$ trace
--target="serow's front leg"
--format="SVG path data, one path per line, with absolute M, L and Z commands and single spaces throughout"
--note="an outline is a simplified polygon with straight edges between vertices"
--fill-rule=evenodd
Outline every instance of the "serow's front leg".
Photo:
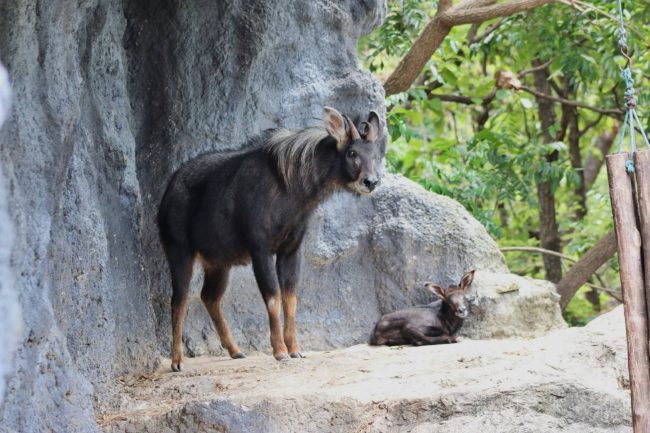
M 289 254 L 284 254 L 278 253 L 276 263 L 276 268 L 281 290 L 284 315 L 284 341 L 292 358 L 304 358 L 300 346 L 297 341 L 295 320 L 296 316 L 297 303 L 296 288 L 299 280 L 301 263 L 301 255 L 298 248 Z
M 253 270 L 261 293 L 266 305 L 269 319 L 270 333 L 270 339 L 274 357 L 278 360 L 283 361 L 289 359 L 287 348 L 284 342 L 281 326 L 281 321 L 280 314 L 282 306 L 282 302 L 280 294 L 279 286 L 273 265 L 273 258 L 271 254 L 265 254 L 257 253 L 253 255 Z

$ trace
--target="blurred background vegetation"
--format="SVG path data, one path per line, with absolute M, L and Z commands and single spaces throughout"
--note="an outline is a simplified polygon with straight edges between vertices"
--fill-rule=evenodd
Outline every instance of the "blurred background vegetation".
M 605 167 L 602 163 L 604 155 L 616 151 L 625 88 L 619 71 L 626 61 L 617 46 L 616 2 L 611 0 L 579 1 L 566 0 L 483 22 L 453 27 L 407 91 L 386 96 L 388 127 L 392 139 L 387 154 L 388 169 L 420 183 L 424 188 L 460 201 L 485 227 L 501 247 L 541 247 L 558 252 L 563 258 L 541 254 L 535 251 L 504 251 L 509 268 L 517 274 L 558 282 L 567 269 L 613 228 Z M 415 0 L 389 0 L 389 14 L 383 25 L 360 42 L 359 53 L 366 67 L 385 82 L 438 11 L 438 2 Z M 639 116 L 648 130 L 650 108 L 650 3 L 639 0 L 624 2 L 633 73 L 637 90 Z M 612 258 L 577 292 L 563 313 L 570 324 L 580 325 L 617 304 L 621 297 L 616 258 Z

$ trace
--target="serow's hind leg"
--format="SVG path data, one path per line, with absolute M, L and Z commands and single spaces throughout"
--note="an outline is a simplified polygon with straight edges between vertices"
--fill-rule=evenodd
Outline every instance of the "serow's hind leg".
M 405 340 L 416 346 L 423 345 L 429 345 L 449 343 L 454 343 L 458 341 L 457 337 L 453 336 L 448 336 L 444 335 L 433 337 L 428 336 L 424 334 L 416 328 L 412 327 L 407 327 L 402 330 L 402 335 Z
M 221 301 L 227 287 L 229 272 L 229 268 L 213 268 L 208 266 L 205 270 L 205 274 L 203 288 L 201 294 L 201 298 L 206 308 L 210 315 L 220 339 L 222 347 L 227 350 L 230 356 L 235 359 L 244 358 L 246 357 L 240 350 L 234 341 L 231 334 L 221 306 Z
M 193 258 L 190 253 L 176 249 L 167 248 L 167 256 L 171 275 L 172 283 L 171 313 L 172 319 L 172 349 L 171 354 L 172 360 L 171 367 L 173 371 L 181 371 L 183 359 L 183 345 L 182 341 L 183 329 L 183 322 L 185 317 L 187 300 L 192 271 Z
M 276 269 L 281 290 L 284 318 L 284 341 L 291 358 L 304 358 L 300 346 L 297 341 L 295 320 L 296 316 L 297 302 L 296 289 L 299 279 L 301 263 L 301 252 L 297 249 L 289 254 L 282 254 L 278 253 L 276 261 Z
M 257 283 L 266 305 L 269 319 L 270 337 L 274 357 L 280 361 L 288 360 L 289 356 L 287 350 L 283 337 L 280 314 L 282 306 L 278 281 L 273 266 L 273 258 L 271 254 L 264 252 L 257 252 L 252 254 L 253 268 Z

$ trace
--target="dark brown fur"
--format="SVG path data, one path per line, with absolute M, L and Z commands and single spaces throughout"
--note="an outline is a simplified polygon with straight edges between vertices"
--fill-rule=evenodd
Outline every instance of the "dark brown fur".
M 474 271 L 470 271 L 465 274 L 458 285 L 445 289 L 432 283 L 426 283 L 425 286 L 440 299 L 430 304 L 396 311 L 385 315 L 377 322 L 370 340 L 370 345 L 401 345 L 410 344 L 418 346 L 445 343 L 452 343 L 457 341 L 457 337 L 455 337 L 469 311 L 466 303 L 465 292 L 472 283 Z
M 168 186 L 161 203 L 158 216 L 160 235 L 169 264 L 172 280 L 172 370 L 180 371 L 182 359 L 182 330 L 189 284 L 195 259 L 200 258 L 206 272 L 201 297 L 212 319 L 223 346 L 234 359 L 244 356 L 232 338 L 221 307 L 221 301 L 227 285 L 231 266 L 252 263 L 254 274 L 267 308 L 274 356 L 278 359 L 301 356 L 295 333 L 296 288 L 298 283 L 301 262 L 300 247 L 310 216 L 316 207 L 335 191 L 345 188 L 360 194 L 370 193 L 378 183 L 378 166 L 382 156 L 376 141 L 380 125 L 377 113 L 371 112 L 361 135 L 351 121 L 327 106 L 324 111 L 325 126 L 296 131 L 282 130 L 268 130 L 248 143 L 246 151 L 239 152 L 206 154 L 184 164 L 174 175 Z M 285 321 L 283 334 L 280 317 L 283 304 Z

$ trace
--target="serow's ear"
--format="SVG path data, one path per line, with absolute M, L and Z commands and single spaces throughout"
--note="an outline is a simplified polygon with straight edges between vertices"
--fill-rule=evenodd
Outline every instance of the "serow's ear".
M 325 128 L 330 135 L 336 139 L 337 143 L 337 149 L 340 150 L 346 147 L 348 140 L 348 132 L 346 126 L 346 122 L 343 116 L 336 109 L 325 106 L 323 109 L 323 116 Z
M 346 122 L 346 129 L 348 133 L 349 138 L 351 141 L 360 140 L 361 138 L 360 134 L 355 125 L 349 117 L 345 115 L 343 115 L 344 118 Z
M 459 284 L 460 289 L 465 290 L 472 284 L 474 276 L 475 270 L 471 270 L 471 271 L 466 272 L 463 276 Z
M 439 298 L 444 300 L 446 297 L 445 293 L 445 289 L 440 286 L 430 282 L 426 283 L 425 282 L 425 287 L 433 294 Z
M 374 111 L 370 111 L 367 122 L 363 122 L 364 130 L 362 135 L 365 140 L 370 141 L 376 141 L 381 127 L 381 123 L 378 114 Z

